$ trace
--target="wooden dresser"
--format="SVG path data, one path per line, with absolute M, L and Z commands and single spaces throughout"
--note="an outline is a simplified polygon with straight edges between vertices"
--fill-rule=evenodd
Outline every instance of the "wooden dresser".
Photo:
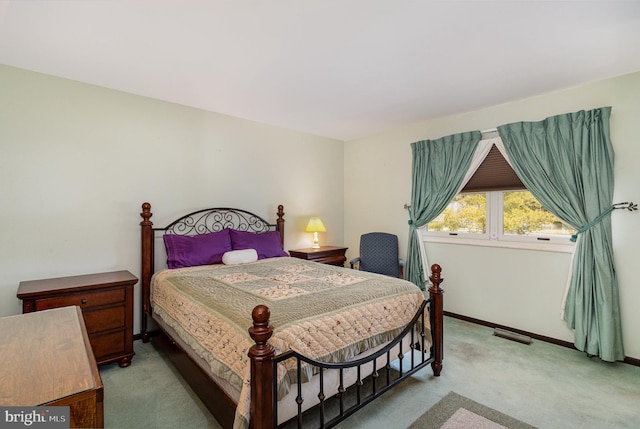
M 82 310 L 86 327 L 95 357 L 98 365 L 117 361 L 121 367 L 129 366 L 133 355 L 133 288 L 138 279 L 128 271 L 112 272 L 66 277 L 20 282 L 17 297 L 23 300 L 23 313 L 27 313 L 66 306 L 79 306 Z
M 0 390 L 0 404 L 7 406 L 29 407 L 34 406 L 69 406 L 70 418 L 69 427 L 100 428 L 104 427 L 103 406 L 103 386 L 92 351 L 80 308 L 76 307 L 65 307 L 57 309 L 0 318 L 0 379 L 2 383 Z
M 309 248 L 289 250 L 289 254 L 293 257 L 336 266 L 343 266 L 346 259 L 345 254 L 348 248 L 344 247 L 330 246 L 320 246 L 320 248 Z

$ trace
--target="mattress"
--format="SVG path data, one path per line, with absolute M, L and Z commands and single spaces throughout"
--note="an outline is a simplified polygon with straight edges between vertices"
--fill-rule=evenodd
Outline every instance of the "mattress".
M 292 349 L 312 359 L 329 362 L 346 361 L 390 341 L 406 326 L 419 308 L 424 298 L 422 291 L 410 282 L 379 275 L 287 257 L 260 260 L 252 263 L 233 265 L 213 265 L 160 271 L 153 276 L 151 295 L 154 314 L 188 347 L 217 379 L 222 379 L 240 393 L 236 413 L 236 426 L 245 427 L 248 421 L 250 390 L 248 349 L 254 344 L 247 331 L 252 324 L 251 311 L 257 304 L 266 304 L 271 310 L 270 324 L 275 328 L 270 343 L 279 353 Z M 295 368 L 285 363 L 278 368 L 278 399 L 285 397 L 297 381 Z M 313 369 L 307 366 L 302 373 L 303 382 L 309 381 L 313 375 Z

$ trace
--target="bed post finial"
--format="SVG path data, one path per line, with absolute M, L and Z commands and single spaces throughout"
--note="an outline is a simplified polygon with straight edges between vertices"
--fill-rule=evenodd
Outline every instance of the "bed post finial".
M 277 219 L 276 222 L 277 228 L 280 233 L 281 241 L 281 243 L 284 247 L 284 221 L 285 223 L 284 216 L 285 214 L 283 209 L 283 205 L 278 205 Z
M 441 266 L 437 264 L 433 264 L 431 267 L 432 274 L 429 278 L 435 288 L 440 289 L 440 285 L 444 279 L 441 278 L 441 270 L 442 272 Z
M 149 335 L 147 329 L 147 317 L 151 314 L 150 297 L 150 283 L 154 268 L 154 239 L 153 224 L 150 219 L 152 216 L 150 203 L 144 202 L 142 205 L 142 211 L 139 215 L 144 219 L 140 222 L 141 230 L 141 298 L 142 299 L 143 311 L 141 315 L 141 336 L 144 343 L 149 342 Z
M 151 204 L 145 201 L 142 205 L 142 213 L 140 213 L 141 217 L 143 218 L 143 222 L 150 222 L 150 220 L 148 220 L 152 217 L 151 208 Z
M 250 413 L 250 429 L 265 429 L 275 427 L 274 420 L 274 409 L 275 399 L 273 393 L 275 349 L 267 342 L 273 333 L 273 327 L 269 324 L 270 310 L 266 305 L 258 305 L 252 310 L 253 325 L 249 330 L 249 334 L 255 343 L 249 350 L 248 355 L 251 362 L 251 390 Z
M 259 346 L 264 346 L 272 335 L 273 331 L 273 327 L 269 325 L 270 311 L 266 305 L 261 304 L 255 307 L 252 312 L 253 326 L 248 330 L 251 337 L 256 343 Z
M 443 353 L 443 291 L 440 286 L 444 279 L 441 278 L 441 267 L 437 264 L 433 264 L 431 268 L 432 274 L 429 278 L 433 286 L 428 289 L 432 303 L 432 311 L 430 312 L 432 328 L 432 356 L 435 358 L 431 365 L 435 376 L 439 376 L 442 369 Z

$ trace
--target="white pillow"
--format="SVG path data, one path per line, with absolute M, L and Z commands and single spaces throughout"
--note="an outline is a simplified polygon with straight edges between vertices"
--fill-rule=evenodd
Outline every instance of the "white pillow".
M 235 250 L 224 253 L 222 258 L 222 262 L 227 265 L 232 265 L 252 262 L 257 261 L 258 257 L 256 249 L 244 249 L 242 250 Z

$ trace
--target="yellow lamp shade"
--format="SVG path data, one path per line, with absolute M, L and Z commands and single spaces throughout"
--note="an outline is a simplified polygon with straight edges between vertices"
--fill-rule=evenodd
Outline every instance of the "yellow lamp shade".
M 306 232 L 326 232 L 326 229 L 323 223 L 319 217 L 312 217 L 309 221 L 306 227 Z

